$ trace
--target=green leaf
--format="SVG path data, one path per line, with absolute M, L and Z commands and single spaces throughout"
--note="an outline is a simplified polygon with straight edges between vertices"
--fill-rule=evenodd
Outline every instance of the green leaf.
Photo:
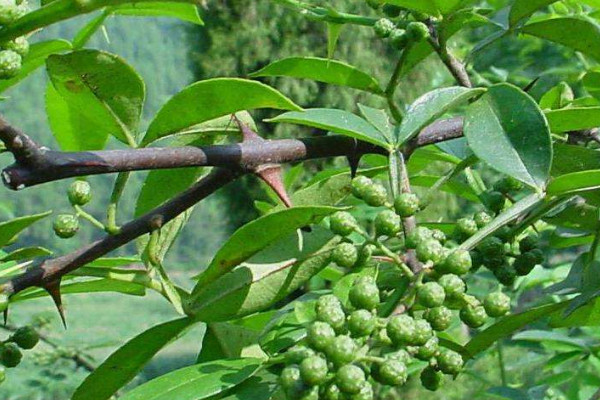
M 482 98 L 469 106 L 465 120 L 465 126 L 464 130 L 470 147 L 477 156 L 495 169 L 519 180 L 539 190 L 543 189 L 549 176 L 552 160 L 552 145 L 550 133 L 546 119 L 536 103 L 531 97 L 516 87 L 508 84 L 500 84 L 490 88 Z
M 43 213 L 32 215 L 20 217 L 7 221 L 0 223 L 0 247 L 6 246 L 14 237 L 34 223 L 50 215 L 53 211 L 49 211 Z
M 272 397 L 275 391 L 278 387 L 278 376 L 273 374 L 266 370 L 261 370 L 256 375 L 251 377 L 240 385 L 230 390 L 231 394 L 221 399 L 224 400 L 265 400 L 276 399 Z
M 107 10 L 110 12 L 117 15 L 153 17 L 166 17 L 177 18 L 183 21 L 189 22 L 200 25 L 204 25 L 198 12 L 198 8 L 195 4 L 191 4 L 171 2 L 138 2 L 111 7 Z
M 126 144 L 131 144 L 138 128 L 145 96 L 145 87 L 142 80 L 132 67 L 119 57 L 109 53 L 93 50 L 81 50 L 64 55 L 53 55 L 48 58 L 46 63 L 51 82 L 58 93 L 70 107 L 80 113 L 96 127 L 97 131 L 111 134 Z M 79 133 L 89 135 L 86 130 Z
M 532 15 L 538 10 L 557 1 L 558 0 L 516 0 L 510 9 L 509 20 L 511 26 L 515 26 L 515 25 L 523 20 L 528 18 Z
M 42 247 L 27 247 L 25 248 L 17 249 L 4 256 L 0 258 L 0 261 L 4 262 L 13 261 L 17 261 L 33 259 L 33 258 L 47 256 L 52 254 L 52 251 Z
M 89 41 L 98 30 L 103 27 L 106 20 L 110 15 L 110 13 L 106 11 L 101 13 L 87 23 L 84 27 L 79 30 L 73 39 L 73 49 L 78 50 L 84 48 Z
M 550 111 L 545 113 L 552 132 L 555 133 L 560 133 L 579 130 L 591 129 L 600 126 L 600 107 L 586 107 L 584 108 L 568 108 Z
M 0 93 L 15 85 L 27 77 L 44 64 L 48 56 L 68 51 L 72 48 L 72 47 L 70 42 L 60 39 L 39 42 L 31 45 L 29 53 L 23 60 L 21 69 L 16 77 L 6 80 L 0 80 Z
M 600 69 L 596 68 L 591 70 L 583 77 L 582 82 L 586 91 L 596 99 L 600 101 Z
M 329 230 L 315 225 L 310 233 L 302 232 L 302 241 L 294 231 L 282 237 L 277 241 L 231 271 L 214 280 L 210 285 L 196 286 L 186 306 L 186 312 L 198 320 L 205 322 L 217 322 L 240 318 L 266 309 L 290 295 L 329 264 L 331 247 L 338 242 Z
M 529 324 L 565 308 L 567 302 L 546 305 L 531 309 L 525 312 L 508 316 L 501 319 L 493 325 L 484 330 L 475 336 L 470 342 L 465 345 L 467 352 L 473 357 L 487 349 L 500 339 L 507 337 Z
M 382 94 L 383 92 L 378 82 L 372 77 L 366 73 L 348 64 L 339 61 L 312 57 L 293 57 L 273 62 L 260 70 L 251 74 L 250 77 L 258 77 L 281 76 L 315 80 L 316 81 L 353 88 L 377 94 Z
M 383 147 L 388 148 L 389 146 L 385 137 L 374 127 L 365 120 L 347 111 L 332 109 L 315 108 L 299 112 L 294 111 L 285 113 L 274 118 L 267 120 L 267 122 L 282 123 L 290 123 L 307 126 L 315 127 L 321 129 L 348 136 Z
M 196 82 L 177 94 L 166 103 L 158 113 L 152 122 L 141 144 L 146 145 L 162 137 L 174 134 L 200 123 L 240 111 L 261 108 L 271 108 L 287 110 L 302 110 L 296 104 L 274 89 L 261 83 L 249 80 L 230 78 L 219 78 Z
M 61 295 L 76 294 L 99 293 L 117 293 L 135 296 L 144 296 L 146 293 L 146 288 L 140 284 L 109 279 L 96 279 L 92 280 L 77 282 L 66 282 L 61 285 Z M 39 288 L 35 288 L 19 292 L 16 296 L 11 297 L 11 301 L 15 302 L 29 300 L 37 298 L 49 296 L 49 294 L 46 290 Z
M 447 112 L 458 105 L 484 93 L 486 89 L 472 89 L 460 87 L 449 87 L 435 90 L 424 95 L 415 101 L 409 108 L 399 130 L 397 137 L 398 144 L 403 144 L 419 134 L 421 130 L 442 116 Z
M 556 143 L 554 146 L 554 156 L 551 173 L 553 177 L 586 170 L 600 169 L 600 152 L 592 149 L 579 146 L 560 143 Z
M 136 376 L 150 359 L 160 350 L 184 332 L 192 323 L 191 319 L 183 318 L 164 323 L 151 328 L 132 339 L 112 354 L 93 372 L 87 377 L 74 393 L 72 400 L 106 400 L 110 398 L 121 388 Z
M 540 330 L 534 330 L 528 330 L 515 334 L 511 339 L 515 341 L 524 341 L 542 343 L 547 343 L 551 342 L 564 344 L 577 347 L 584 349 L 588 347 L 585 340 L 572 337 L 560 332 L 556 332 Z
M 600 188 L 600 170 L 590 170 L 578 172 L 563 175 L 555 179 L 548 185 L 547 192 L 548 195 L 561 196 L 566 194 L 575 193 L 594 190 Z
M 600 61 L 600 47 L 596 45 L 600 40 L 600 27 L 594 20 L 583 17 L 564 17 L 560 18 L 554 18 L 529 24 L 522 28 L 521 32 L 558 43 L 571 48 L 593 58 L 597 61 Z
M 249 358 L 221 360 L 185 367 L 163 375 L 137 387 L 120 398 L 124 400 L 201 400 L 214 396 L 240 384 L 257 373 L 262 364 L 261 360 Z
M 545 109 L 553 110 L 560 109 L 565 107 L 574 100 L 574 94 L 572 88 L 565 82 L 561 82 L 555 86 L 547 92 L 543 96 L 540 101 L 540 108 Z
M 339 210 L 337 207 L 294 207 L 263 216 L 245 225 L 236 231 L 219 250 L 207 268 L 199 276 L 195 291 L 199 290 L 212 282 L 275 241 L 303 227 L 317 223 L 325 217 L 334 213 Z
M 568 315 L 561 311 L 557 312 L 552 315 L 549 323 L 552 328 L 566 328 L 570 327 L 579 328 L 589 326 L 600 326 L 600 298 L 597 298 L 577 308 Z
M 439 15 L 438 0 L 386 0 L 385 2 L 386 4 L 395 5 L 401 7 L 435 16 Z M 455 4 L 457 2 L 454 0 Z
M 339 38 L 344 25 L 335 23 L 327 22 L 327 41 L 328 39 L 327 48 L 327 56 L 329 60 L 333 59 Z
M 392 140 L 394 127 L 391 123 L 387 114 L 385 110 L 372 108 L 359 103 L 358 106 L 363 117 L 379 131 L 390 143 Z

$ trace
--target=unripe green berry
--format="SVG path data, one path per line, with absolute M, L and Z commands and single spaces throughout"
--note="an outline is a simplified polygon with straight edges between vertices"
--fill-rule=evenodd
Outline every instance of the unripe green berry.
M 359 251 L 357 263 L 356 263 L 355 267 L 362 267 L 367 266 L 370 262 L 372 258 L 373 254 L 376 249 L 376 247 L 372 244 L 366 244 L 361 247 Z
M 462 218 L 457 221 L 456 229 L 459 235 L 468 237 L 472 236 L 477 233 L 478 229 L 476 222 L 470 218 Z
M 307 385 L 312 386 L 319 385 L 325 382 L 327 378 L 328 368 L 326 360 L 319 356 L 315 355 L 304 359 L 300 365 L 300 372 L 302 379 Z
M 408 38 L 404 29 L 394 29 L 391 33 L 389 38 L 391 43 L 392 47 L 398 50 L 400 50 L 404 49 L 408 42 Z
M 492 211 L 494 213 L 499 213 L 504 207 L 505 203 L 505 199 L 502 193 L 495 191 L 486 192 L 482 197 L 484 203 L 488 210 Z
M 380 207 L 385 205 L 387 201 L 388 195 L 386 188 L 382 185 L 374 182 L 372 185 L 366 186 L 362 196 L 363 201 L 370 206 L 375 207 Z
M 459 249 L 453 252 L 445 259 L 444 264 L 444 271 L 447 272 L 458 275 L 463 275 L 469 272 L 472 266 L 472 262 L 470 254 L 468 251 Z
M 22 349 L 28 350 L 35 347 L 39 341 L 39 335 L 36 330 L 29 326 L 25 326 L 19 328 L 11 335 L 10 340 L 18 345 Z
M 26 1 L 20 4 L 16 4 L 12 2 L 5 1 L 0 4 L 0 25 L 7 25 L 27 14 L 29 10 Z
M 411 249 L 416 249 L 419 244 L 429 239 L 432 239 L 432 231 L 426 227 L 419 226 L 407 235 L 405 243 L 406 248 Z
M 307 337 L 308 341 L 312 348 L 318 351 L 324 351 L 329 345 L 335 336 L 335 332 L 333 328 L 328 324 L 320 321 L 316 321 L 310 325 L 307 331 Z
M 319 400 L 319 386 L 313 386 L 304 391 L 301 395 L 298 400 Z
M 317 301 L 316 310 L 317 320 L 324 322 L 330 325 L 337 332 L 344 330 L 345 324 L 346 316 L 338 299 L 332 295 L 324 295 Z
M 424 317 L 430 324 L 434 330 L 439 331 L 444 331 L 450 327 L 452 320 L 452 313 L 446 306 L 441 306 L 428 309 L 424 315 Z
M 437 336 L 433 335 L 425 344 L 419 347 L 416 355 L 419 360 L 427 361 L 434 357 L 437 353 L 439 349 L 439 340 Z
M 328 355 L 328 359 L 338 366 L 348 364 L 355 360 L 358 348 L 354 340 L 347 336 L 343 335 L 335 338 L 331 343 L 326 350 L 326 354 Z
M 1 47 L 5 50 L 11 50 L 15 52 L 21 56 L 21 57 L 25 57 L 28 53 L 30 48 L 29 43 L 26 37 L 22 36 L 4 43 Z
M 416 250 L 417 258 L 422 262 L 432 262 L 433 264 L 437 264 L 443 261 L 445 254 L 445 250 L 443 246 L 437 241 L 433 239 L 428 239 L 421 242 L 417 245 Z
M 474 220 L 478 228 L 482 228 L 489 224 L 493 219 L 490 215 L 483 211 L 480 211 L 474 215 Z
M 534 268 L 536 264 L 533 256 L 529 253 L 525 253 L 518 256 L 514 259 L 513 267 L 515 271 L 518 276 L 527 276 Z
M 389 37 L 391 33 L 395 28 L 395 24 L 390 20 L 386 18 L 382 18 L 377 21 L 374 25 L 374 30 L 376 35 L 381 38 L 385 38 Z
M 422 41 L 426 39 L 430 36 L 430 32 L 428 26 L 421 22 L 412 22 L 408 24 L 408 25 L 406 30 L 410 40 L 417 42 Z
M 432 391 L 437 391 L 441 386 L 443 382 L 443 374 L 440 372 L 435 370 L 435 368 L 428 366 L 421 372 L 420 379 L 422 386 L 426 389 Z
M 400 232 L 401 228 L 401 220 L 399 216 L 395 213 L 390 210 L 382 210 L 376 217 L 374 221 L 375 229 L 378 236 L 383 236 L 394 237 Z
M 493 235 L 497 237 L 505 243 L 507 243 L 511 241 L 512 240 L 512 236 L 511 229 L 509 226 L 503 226 L 497 230 Z
M 418 288 L 417 293 L 417 297 L 418 301 L 423 307 L 427 308 L 431 308 L 440 306 L 444 303 L 445 297 L 445 292 L 442 286 L 436 282 L 427 282 Z
M 355 246 L 351 243 L 346 242 L 342 242 L 335 247 L 332 252 L 332 261 L 341 267 L 347 268 L 351 268 L 355 265 L 358 260 L 358 251 Z
M 363 386 L 366 381 L 365 374 L 362 369 L 354 365 L 349 364 L 343 366 L 337 371 L 336 376 L 336 383 L 341 391 L 347 394 L 355 394 L 359 393 Z
M 498 192 L 506 194 L 514 191 L 518 191 L 523 188 L 523 184 L 515 178 L 509 177 L 505 177 L 494 184 L 494 190 L 498 191 Z
M 5 343 L 0 349 L 0 363 L 8 368 L 14 368 L 20 363 L 22 358 L 22 354 L 19 348 L 16 344 L 12 343 Z
M 446 242 L 447 238 L 444 232 L 438 229 L 434 229 L 432 230 L 431 231 L 431 235 L 432 239 L 436 240 L 441 243 L 442 243 Z
M 340 390 L 338 386 L 334 384 L 330 384 L 325 388 L 323 392 L 323 396 L 324 400 L 345 400 L 345 396 L 344 395 Z
M 295 364 L 299 364 L 305 359 L 314 355 L 316 353 L 311 349 L 303 345 L 295 345 L 286 351 L 285 356 L 285 360 L 288 365 Z
M 349 212 L 339 211 L 332 215 L 330 219 L 330 228 L 333 233 L 342 236 L 347 236 L 351 234 L 355 231 L 358 226 L 358 224 L 356 220 Z
M 348 329 L 351 334 L 356 337 L 365 337 L 371 335 L 376 328 L 377 324 L 377 320 L 375 316 L 370 312 L 366 310 L 356 310 L 349 315 L 348 322 Z
M 79 229 L 79 222 L 77 216 L 70 214 L 60 214 L 54 222 L 53 227 L 55 234 L 59 237 L 65 239 L 73 237 Z
M 488 237 L 481 242 L 477 247 L 477 249 L 482 255 L 486 261 L 487 266 L 487 259 L 492 258 L 503 257 L 505 253 L 504 243 L 499 238 L 495 237 Z
M 87 181 L 78 180 L 73 182 L 70 186 L 68 190 L 68 197 L 71 204 L 81 206 L 88 204 L 92 197 L 91 191 L 91 187 Z
M 305 386 L 301 376 L 299 367 L 294 365 L 284 368 L 279 378 L 279 382 L 284 391 L 289 398 L 299 398 L 305 388 Z
M 367 381 L 365 381 L 359 392 L 359 393 L 351 395 L 349 400 L 373 400 L 374 398 L 374 393 L 372 385 Z
M 541 249 L 537 248 L 526 253 L 529 254 L 534 259 L 535 263 L 535 265 L 541 264 L 545 261 L 545 257 L 543 252 Z
M 406 383 L 408 377 L 408 373 L 407 368 L 405 364 L 397 360 L 392 359 L 388 359 L 380 366 L 377 375 L 378 381 L 384 384 L 392 386 L 400 386 Z
M 387 333 L 392 342 L 396 347 L 414 343 L 415 342 L 416 328 L 416 322 L 412 317 L 402 314 L 404 315 L 397 315 L 390 318 L 386 327 Z
M 425 345 L 427 342 L 434 334 L 431 326 L 426 320 L 420 319 L 415 321 L 415 334 L 413 342 L 409 344 L 420 346 Z
M 515 268 L 511 265 L 506 263 L 501 266 L 493 270 L 494 275 L 499 282 L 505 286 L 512 286 L 516 280 L 517 274 Z
M 447 299 L 456 299 L 461 297 L 465 293 L 466 289 L 466 285 L 464 281 L 458 276 L 453 274 L 446 274 L 439 278 L 438 282 L 444 290 Z
M 494 292 L 487 295 L 484 300 L 483 304 L 486 312 L 490 317 L 496 318 L 501 317 L 507 314 L 510 310 L 510 297 L 505 294 L 501 292 Z
M 0 79 L 9 79 L 15 77 L 20 72 L 22 65 L 22 57 L 16 52 L 12 50 L 2 50 L 0 53 Z
M 373 310 L 380 304 L 380 295 L 378 287 L 372 278 L 363 277 L 363 278 L 358 279 L 350 290 L 349 297 L 350 302 L 354 307 L 358 309 Z
M 405 365 L 410 363 L 411 361 L 412 363 L 412 358 L 410 354 L 405 350 L 401 349 L 399 350 L 391 353 L 385 354 L 384 358 L 387 360 L 390 359 L 396 360 L 401 362 L 405 364 Z
M 539 244 L 539 239 L 537 235 L 532 234 L 522 239 L 519 243 L 519 249 L 521 253 L 526 253 L 533 250 L 537 248 Z
M 403 193 L 396 198 L 394 202 L 394 207 L 397 214 L 404 218 L 411 217 L 415 215 L 419 211 L 420 207 L 420 201 L 417 195 L 410 193 Z
M 426 21 L 428 18 L 429 20 L 429 15 L 425 13 L 417 11 L 412 10 L 411 13 L 411 14 L 415 20 L 420 21 Z
M 456 375 L 461 372 L 464 362 L 462 356 L 458 353 L 454 351 L 444 348 L 440 350 L 437 358 L 438 366 L 441 371 L 446 374 L 452 375 Z
M 471 304 L 467 303 L 460 311 L 460 317 L 463 322 L 468 326 L 472 328 L 478 328 L 484 325 L 488 317 L 484 308 L 481 304 Z

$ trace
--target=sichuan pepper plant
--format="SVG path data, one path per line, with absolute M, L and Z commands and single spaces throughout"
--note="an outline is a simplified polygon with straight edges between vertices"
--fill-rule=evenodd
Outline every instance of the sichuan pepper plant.
M 156 291 L 182 316 L 151 328 L 126 343 L 95 369 L 74 393 L 73 399 L 108 399 L 120 391 L 122 399 L 367 399 L 402 397 L 408 381 L 434 392 L 469 370 L 480 354 L 498 352 L 501 383 L 488 391 L 503 397 L 565 396 L 586 382 L 568 369 L 598 368 L 598 343 L 590 333 L 598 323 L 598 270 L 600 159 L 598 150 L 600 31 L 596 1 L 575 1 L 373 0 L 345 10 L 291 0 L 274 1 L 283 8 L 324 24 L 328 31 L 329 53 L 323 58 L 307 53 L 273 62 L 246 78 L 217 78 L 196 82 L 173 96 L 153 118 L 145 131 L 140 126 L 146 88 L 137 73 L 120 56 L 85 47 L 107 17 L 119 15 L 167 15 L 198 24 L 202 22 L 194 3 L 56 0 L 38 8 L 10 0 L 0 4 L 0 89 L 7 90 L 44 65 L 48 76 L 47 115 L 59 148 L 50 149 L 17 126 L 0 119 L 0 138 L 15 160 L 1 172 L 6 188 L 16 190 L 68 179 L 71 213 L 53 216 L 57 240 L 73 239 L 81 229 L 99 229 L 105 236 L 69 254 L 51 254 L 52 242 L 19 249 L 18 233 L 51 213 L 20 217 L 0 224 L 0 244 L 8 249 L 2 253 L 0 293 L 5 319 L 18 303 L 49 294 L 65 322 L 61 293 L 113 291 L 132 295 Z M 262 216 L 237 230 L 186 288 L 173 283 L 164 259 L 193 210 L 202 200 L 244 175 L 256 175 L 270 188 L 272 202 L 256 201 Z M 502 79 L 472 63 L 486 48 L 500 50 L 507 39 L 524 44 L 544 39 L 576 58 L 576 71 L 547 70 L 557 84 L 534 98 L 539 76 L 522 85 L 522 71 L 508 71 Z M 336 41 L 345 29 L 371 29 L 373 41 L 385 41 L 398 56 L 392 75 L 384 85 L 365 72 L 334 58 Z M 303 107 L 263 82 L 275 76 L 307 79 L 365 93 L 365 102 L 352 110 Z M 196 364 L 171 372 L 126 392 L 121 390 L 159 351 L 197 323 L 207 326 Z M 548 355 L 549 372 L 562 378 L 513 383 L 507 380 L 502 345 L 537 342 L 536 352 Z M 433 57 L 455 83 L 424 92 L 416 101 L 405 104 L 397 92 L 404 79 Z M 17 373 L 23 350 L 34 348 L 40 337 L 31 327 L 17 327 L 0 345 L 1 381 Z M 274 117 L 262 122 L 309 127 L 319 135 L 276 140 L 263 139 L 251 114 L 258 109 L 277 110 Z M 92 11 L 97 13 L 72 40 L 36 41 L 37 30 Z M 104 215 L 92 215 L 85 207 L 95 196 L 86 176 L 115 173 L 114 188 Z M 133 171 L 150 171 L 138 197 L 134 215 L 123 215 L 119 201 Z M 428 209 L 443 192 L 460 197 L 463 207 L 458 218 L 432 217 Z M 284 165 L 339 158 L 348 160 L 345 168 L 330 167 L 302 181 L 297 181 L 299 166 L 287 171 Z M 139 252 L 131 257 L 112 257 L 111 253 L 134 241 Z M 464 34 L 482 39 L 465 50 Z

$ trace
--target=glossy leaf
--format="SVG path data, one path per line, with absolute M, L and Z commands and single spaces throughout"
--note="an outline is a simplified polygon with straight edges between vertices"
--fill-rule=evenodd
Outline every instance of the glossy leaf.
M 96 279 L 87 281 L 73 282 L 65 282 L 61 284 L 61 295 L 77 294 L 100 293 L 116 293 L 134 296 L 144 296 L 146 293 L 146 288 L 140 284 L 109 279 Z M 12 297 L 11 301 L 15 302 L 29 300 L 42 297 L 46 297 L 50 294 L 43 289 L 37 288 L 23 291 Z
M 409 108 L 397 134 L 397 140 L 398 144 L 402 144 L 419 134 L 421 130 L 442 116 L 451 109 L 475 97 L 484 93 L 486 89 L 471 89 L 460 87 L 449 87 L 435 90 L 424 95 L 415 101 Z
M 389 118 L 385 110 L 372 108 L 361 104 L 357 104 L 364 118 L 371 124 L 380 132 L 382 133 L 387 140 L 391 142 L 393 135 L 394 127 L 391 123 Z
M 388 4 L 395 5 L 401 7 L 406 8 L 424 13 L 435 16 L 439 15 L 438 0 L 390 0 L 385 2 Z
M 586 91 L 596 99 L 600 101 L 600 68 L 591 70 L 583 77 L 582 82 Z
M 73 49 L 78 50 L 84 48 L 89 41 L 97 31 L 103 27 L 106 20 L 111 14 L 106 9 L 105 11 L 96 16 L 80 29 L 74 37 L 73 40 Z
M 0 223 L 0 247 L 6 246 L 14 237 L 34 223 L 50 215 L 53 212 L 49 211 L 43 213 L 32 215 L 20 217 L 7 221 Z
M 313 57 L 293 57 L 273 62 L 260 70 L 250 74 L 250 77 L 258 77 L 281 76 L 308 79 L 326 83 L 349 87 L 373 93 L 380 94 L 383 92 L 378 82 L 372 77 L 366 73 L 348 64 L 339 61 Z
M 0 80 L 0 93 L 15 85 L 27 77 L 40 67 L 44 65 L 46 58 L 51 55 L 66 52 L 72 48 L 71 44 L 67 41 L 59 39 L 52 40 L 35 43 L 31 45 L 28 55 L 24 58 L 21 69 L 16 77 L 5 80 Z
M 563 175 L 555 179 L 548 185 L 547 192 L 550 195 L 559 196 L 567 194 L 595 190 L 600 188 L 600 170 L 590 170 L 578 172 Z
M 538 10 L 557 1 L 558 0 L 516 0 L 513 4 L 510 10 L 509 19 L 510 25 L 513 26 L 534 14 Z
M 137 387 L 120 398 L 124 400 L 200 400 L 209 398 L 225 391 L 240 384 L 252 376 L 258 371 L 262 364 L 261 360 L 250 358 L 220 360 L 191 366 L 179 369 L 161 376 Z
M 195 291 L 209 284 L 258 252 L 282 237 L 287 235 L 303 227 L 317 223 L 325 217 L 339 210 L 337 208 L 312 206 L 314 207 L 295 207 L 263 216 L 245 225 L 236 231 L 219 250 L 207 268 L 199 277 Z
M 32 259 L 37 257 L 41 257 L 51 255 L 52 251 L 42 247 L 27 247 L 25 248 L 17 249 L 2 257 L 0 257 L 0 261 L 4 262 L 13 261 L 18 261 Z
M 168 17 L 180 19 L 180 20 L 200 25 L 204 25 L 198 12 L 198 8 L 195 4 L 191 4 L 171 2 L 139 2 L 110 7 L 109 12 L 118 15 L 133 16 L 156 17 Z
M 555 133 L 560 133 L 579 130 L 591 129 L 600 126 L 600 107 L 585 107 L 583 108 L 568 108 L 546 112 L 546 116 L 552 132 Z
M 555 86 L 547 92 L 544 95 L 540 100 L 540 108 L 545 109 L 553 110 L 560 109 L 565 107 L 574 100 L 574 94 L 572 88 L 565 82 L 561 82 Z
M 592 149 L 580 146 L 560 143 L 556 143 L 554 146 L 554 158 L 552 166 L 551 174 L 553 177 L 586 170 L 593 170 L 600 169 L 600 152 Z
M 300 125 L 309 126 L 348 136 L 383 147 L 389 147 L 385 137 L 374 127 L 365 120 L 347 111 L 332 109 L 324 109 L 316 108 L 298 112 L 292 111 L 278 116 L 267 121 L 269 122 L 282 123 L 291 123 Z
M 600 47 L 596 45 L 600 40 L 600 26 L 594 20 L 582 17 L 564 17 L 549 19 L 529 24 L 522 28 L 522 32 L 534 36 L 561 44 L 571 48 L 593 58 L 597 61 L 600 61 Z
M 137 131 L 145 98 L 145 87 L 143 81 L 133 68 L 118 56 L 108 53 L 95 50 L 81 50 L 64 55 L 52 55 L 47 60 L 47 70 L 53 85 L 57 92 L 74 112 L 80 113 L 95 126 L 97 131 L 111 134 L 124 143 L 130 144 Z M 89 135 L 89 132 L 84 131 L 79 133 Z
M 232 78 L 218 78 L 198 82 L 191 85 L 171 98 L 160 110 L 151 124 L 141 144 L 146 146 L 159 138 L 177 133 L 198 124 L 240 111 L 261 108 L 272 108 L 286 110 L 298 110 L 302 109 L 276 90 L 258 82 L 248 80 Z
M 191 325 L 192 321 L 186 317 L 164 323 L 153 327 L 132 339 L 112 354 L 93 372 L 87 377 L 74 393 L 72 400 L 106 400 L 112 397 L 117 391 L 134 378 L 156 353 L 183 333 L 185 329 Z
M 493 168 L 540 190 L 544 187 L 549 176 L 552 159 L 552 145 L 549 128 L 546 119 L 536 103 L 531 97 L 516 87 L 506 84 L 501 84 L 493 87 L 479 100 L 469 106 L 465 120 L 465 126 L 464 130 L 470 147 L 477 156 Z

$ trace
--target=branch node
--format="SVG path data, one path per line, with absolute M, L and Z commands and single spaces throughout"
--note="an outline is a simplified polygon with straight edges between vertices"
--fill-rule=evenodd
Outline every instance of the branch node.
M 161 214 L 157 214 L 152 216 L 148 224 L 149 227 L 151 231 L 155 231 L 163 227 L 164 221 L 164 216 Z

